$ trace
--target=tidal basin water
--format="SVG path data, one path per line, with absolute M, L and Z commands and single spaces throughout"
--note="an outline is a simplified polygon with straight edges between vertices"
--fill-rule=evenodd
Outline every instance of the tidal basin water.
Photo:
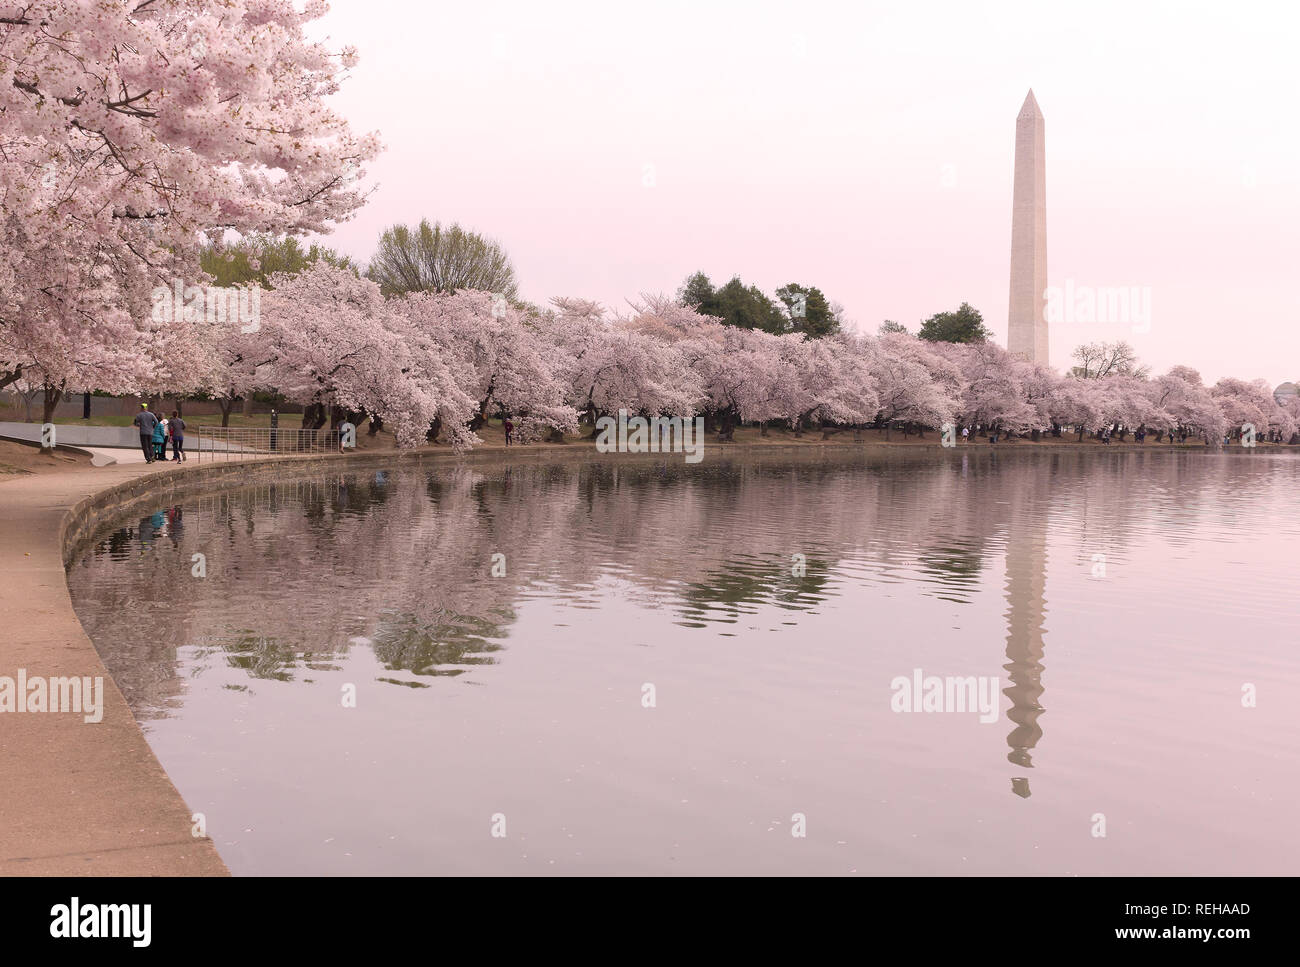
M 169 774 L 235 874 L 582 873 L 799 873 L 1300 874 L 1300 669 L 1297 549 L 1300 545 L 1300 461 L 1291 455 L 1047 451 L 1010 448 L 993 453 L 946 450 L 880 455 L 849 451 L 727 459 L 711 447 L 702 463 L 603 460 L 421 467 L 309 477 L 182 501 L 106 527 L 67 574 L 76 610 Z M 932 676 L 995 680 L 996 710 L 896 711 L 914 681 Z

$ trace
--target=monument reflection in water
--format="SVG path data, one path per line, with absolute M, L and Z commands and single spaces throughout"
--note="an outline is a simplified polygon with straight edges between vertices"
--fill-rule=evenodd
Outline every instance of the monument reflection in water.
M 310 478 L 192 500 L 108 528 L 68 573 L 76 609 L 167 769 L 235 873 L 597 872 L 812 872 L 1287 873 L 1300 859 L 1289 825 L 1300 727 L 1285 698 L 1300 685 L 1292 569 L 1300 463 L 1284 455 L 957 450 L 939 453 L 710 459 L 692 468 L 675 461 L 460 466 Z M 890 681 L 921 668 L 927 676 L 998 676 L 1004 696 L 1002 728 L 967 713 L 897 714 L 890 709 Z M 1257 708 L 1242 703 L 1246 684 L 1261 695 Z

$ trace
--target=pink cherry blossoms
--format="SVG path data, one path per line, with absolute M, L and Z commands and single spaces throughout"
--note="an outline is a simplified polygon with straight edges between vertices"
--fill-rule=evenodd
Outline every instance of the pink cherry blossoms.
M 303 26 L 324 14 L 326 4 L 312 0 L 301 13 L 290 0 L 156 0 L 129 2 L 33 0 L 0 5 L 0 146 L 0 387 L 20 379 L 53 393 L 90 384 L 111 391 L 134 386 L 207 382 L 191 357 L 170 373 L 162 361 L 176 357 L 140 349 L 170 340 L 148 318 L 149 291 L 179 279 L 199 284 L 197 253 L 203 241 L 227 232 L 322 233 L 353 214 L 365 199 L 358 185 L 364 166 L 381 148 L 375 136 L 354 136 L 344 119 L 325 106 L 356 54 L 307 41 Z
M 484 292 L 424 293 L 385 300 L 376 285 L 346 270 L 319 263 L 295 277 L 277 277 L 263 304 L 261 331 L 247 335 L 228 329 L 212 391 L 274 390 L 320 414 L 368 416 L 391 429 L 405 448 L 436 438 L 462 449 L 480 442 L 475 432 L 490 415 L 509 414 L 525 440 L 551 432 L 571 433 L 621 409 L 645 416 L 701 416 L 724 438 L 743 422 L 820 428 L 980 426 L 1007 434 L 1073 431 L 1082 436 L 1105 427 L 1187 435 L 1216 444 L 1246 424 L 1286 442 L 1297 432 L 1297 413 L 1276 403 L 1264 383 L 1227 379 L 1207 388 L 1195 371 L 1182 366 L 1154 379 L 1128 373 L 1086 379 L 1030 364 L 993 343 L 958 344 L 927 342 L 902 332 L 870 337 L 843 334 L 819 340 L 733 328 L 662 297 L 644 297 L 623 315 L 610 314 L 593 302 L 561 297 L 545 310 L 526 309 Z

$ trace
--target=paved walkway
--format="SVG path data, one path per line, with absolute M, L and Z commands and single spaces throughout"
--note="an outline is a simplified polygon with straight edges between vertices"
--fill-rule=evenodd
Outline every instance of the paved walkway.
M 57 444 L 103 454 L 116 458 L 118 462 L 143 461 L 143 453 L 140 445 L 138 431 L 132 427 L 114 427 L 74 424 L 57 424 L 55 428 L 55 440 Z M 205 453 L 217 449 L 216 457 L 220 459 L 233 458 L 246 449 L 256 455 L 266 455 L 255 448 L 223 439 L 214 441 L 212 437 L 199 434 L 197 426 L 187 432 L 186 443 L 192 459 L 196 450 L 201 448 Z M 40 442 L 42 425 L 37 423 L 0 421 L 0 438 L 32 443 Z
M 104 448 L 89 446 L 79 446 L 78 449 L 88 452 L 98 459 L 94 466 L 106 466 L 114 463 L 121 464 L 138 464 L 142 467 L 147 465 L 141 448 L 129 449 Z M 192 455 L 184 462 L 188 465 L 198 466 L 200 462 L 197 456 Z M 176 466 L 169 456 L 166 466 Z M 201 462 L 205 465 L 211 462 L 211 458 L 206 458 Z M 165 464 L 158 464 L 157 468 L 161 468 Z M 236 456 L 231 454 L 232 460 Z
M 119 427 L 73 424 L 56 424 L 55 431 L 57 443 L 82 447 L 118 447 L 139 449 L 138 431 L 133 427 Z M 41 437 L 41 423 L 0 421 L 0 437 L 33 442 L 39 441 Z
M 73 612 L 63 567 L 60 528 L 67 511 L 90 493 L 173 465 L 146 464 L 138 451 L 135 459 L 104 467 L 0 478 L 0 674 L 16 681 L 21 668 L 30 677 L 78 676 L 103 677 L 103 720 L 95 725 L 74 713 L 0 711 L 0 875 L 219 875 L 227 872 L 211 841 L 191 836 L 191 813 L 146 742 L 127 705 Z M 110 451 L 119 460 L 127 452 Z

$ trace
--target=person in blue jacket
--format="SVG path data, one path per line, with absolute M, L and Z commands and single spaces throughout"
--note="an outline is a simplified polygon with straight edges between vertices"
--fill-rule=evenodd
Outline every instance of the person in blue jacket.
M 159 420 L 155 425 L 152 434 L 152 441 L 154 449 L 154 459 L 165 459 L 166 433 L 163 422 Z M 155 420 L 158 419 L 155 413 Z

